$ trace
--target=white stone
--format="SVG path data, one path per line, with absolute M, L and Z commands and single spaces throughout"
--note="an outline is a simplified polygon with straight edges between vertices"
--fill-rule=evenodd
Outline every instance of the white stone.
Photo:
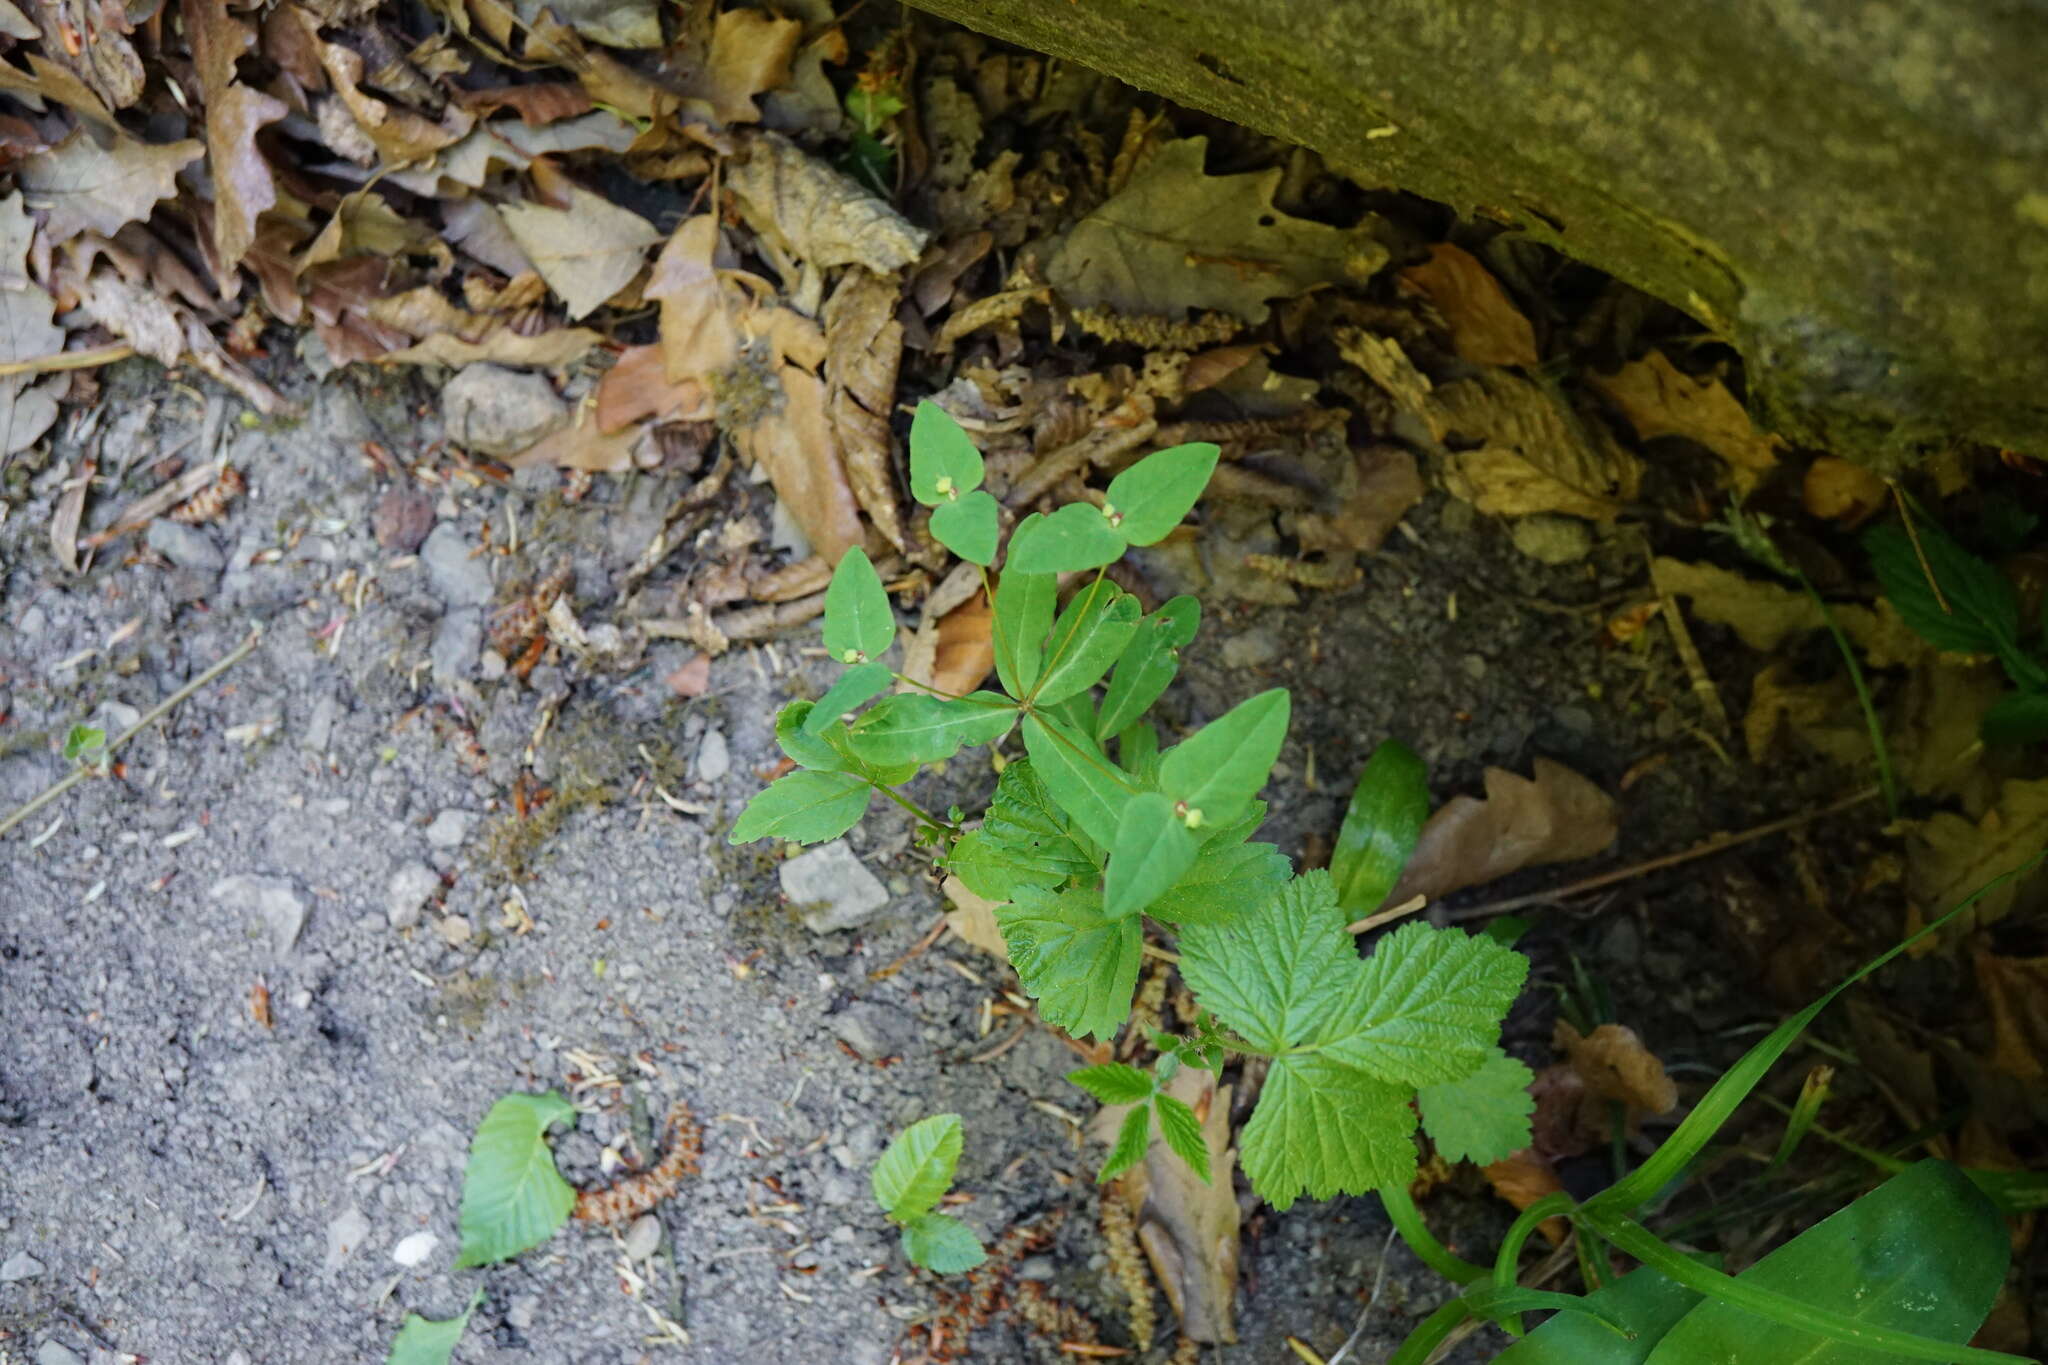
M 425 1263 L 438 1245 L 439 1238 L 432 1232 L 420 1231 L 400 1240 L 392 1249 L 392 1259 L 402 1267 L 413 1268 Z
M 887 891 L 876 877 L 860 862 L 845 839 L 825 843 L 783 863 L 778 872 L 784 896 L 798 907 L 803 922 L 815 932 L 828 933 L 863 925 L 888 903 Z

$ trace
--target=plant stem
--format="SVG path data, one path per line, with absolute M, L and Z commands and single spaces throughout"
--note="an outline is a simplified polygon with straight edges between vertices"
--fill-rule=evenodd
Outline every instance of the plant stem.
M 961 833 L 957 826 L 934 815 L 912 800 L 890 787 L 870 782 L 873 789 L 899 805 L 928 826 L 943 830 L 956 837 Z
M 1800 583 L 1819 611 L 1845 663 L 1866 722 L 1880 785 L 1890 819 L 1895 820 L 1899 817 L 1899 801 L 1894 773 L 1876 707 L 1861 665 L 1833 610 L 1804 572 L 1795 570 Z
M 1405 1186 L 1389 1185 L 1378 1190 L 1381 1202 L 1397 1232 L 1417 1257 L 1446 1278 L 1461 1285 L 1477 1283 L 1489 1279 L 1488 1269 L 1458 1257 L 1441 1244 L 1428 1229 Z

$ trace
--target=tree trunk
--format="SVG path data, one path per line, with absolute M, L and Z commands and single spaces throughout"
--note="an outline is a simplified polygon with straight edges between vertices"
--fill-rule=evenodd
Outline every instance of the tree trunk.
M 1363 184 L 1400 187 L 1507 224 L 1687 310 L 1741 347 L 1760 415 L 1791 437 L 1888 462 L 1955 436 L 2048 450 L 2048 12 L 2032 0 L 1684 0 L 1663 6 L 1616 0 L 914 0 L 917 5 L 1008 40 L 1094 67 L 1130 83 L 1310 147 Z

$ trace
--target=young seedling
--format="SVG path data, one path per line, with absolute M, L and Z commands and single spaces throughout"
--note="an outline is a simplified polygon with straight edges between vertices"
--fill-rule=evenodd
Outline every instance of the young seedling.
M 107 762 L 105 730 L 97 727 L 73 725 L 67 734 L 62 753 L 66 762 L 75 764 L 80 768 L 96 774 L 104 774 Z
M 889 1219 L 900 1227 L 903 1252 L 912 1263 L 938 1274 L 956 1274 L 975 1268 L 987 1258 L 975 1232 L 954 1216 L 936 1211 L 936 1206 L 949 1190 L 963 1147 L 962 1123 L 958 1114 L 944 1113 L 922 1119 L 901 1132 L 885 1150 L 870 1173 L 874 1199 Z

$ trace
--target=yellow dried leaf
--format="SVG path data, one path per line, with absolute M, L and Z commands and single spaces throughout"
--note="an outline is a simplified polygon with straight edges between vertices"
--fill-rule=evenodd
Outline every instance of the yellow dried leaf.
M 1820 456 L 1809 466 L 1802 484 L 1802 501 L 1807 514 L 1853 528 L 1884 507 L 1888 489 L 1882 478 L 1868 468 L 1834 456 Z
M 1485 800 L 1459 795 L 1433 813 L 1424 827 L 1414 853 L 1387 903 L 1396 905 L 1418 895 L 1436 899 L 1460 889 L 1489 882 L 1522 868 L 1589 857 L 1606 849 L 1618 834 L 1614 801 L 1587 779 L 1553 760 L 1537 758 L 1530 779 L 1497 767 L 1485 769 Z
M 1450 329 L 1452 344 L 1460 357 L 1474 364 L 1534 367 L 1540 360 L 1532 324 L 1512 302 L 1496 277 L 1473 255 L 1450 243 L 1433 245 L 1428 261 L 1401 271 L 1402 282 L 1424 295 Z
M 1779 439 L 1758 431 L 1744 407 L 1717 378 L 1694 378 L 1679 371 L 1661 351 L 1652 351 L 1640 361 L 1631 362 L 1612 375 L 1589 374 L 1588 383 L 1612 402 L 1644 441 L 1674 435 L 1691 439 L 1716 454 L 1728 467 L 1737 491 L 1745 492 L 1776 464 Z
M 1974 955 L 1976 976 L 1992 1015 L 1994 1039 L 1993 1064 L 2001 1070 L 2024 1079 L 2038 1079 L 2048 1074 L 2048 957 L 2022 959 L 1998 957 L 1980 948 Z
M 1777 583 L 1752 579 L 1718 566 L 1658 558 L 1653 563 L 1653 579 L 1662 591 L 1689 600 L 1692 613 L 1704 621 L 1733 629 L 1746 646 L 1764 652 L 1774 652 L 1788 639 L 1827 627 L 1820 608 L 1806 593 Z M 1875 668 L 1914 664 L 1928 649 L 1887 603 L 1881 602 L 1874 608 L 1838 604 L 1832 609 L 1839 625 Z
M 1566 1020 L 1556 1021 L 1553 1042 L 1584 1082 L 1587 1094 L 1596 1100 L 1623 1103 L 1633 1110 L 1652 1115 L 1666 1114 L 1677 1105 L 1678 1094 L 1661 1061 L 1648 1050 L 1634 1030 L 1615 1023 L 1600 1024 L 1590 1034 L 1582 1035 Z
M 472 342 L 452 333 L 431 334 L 414 345 L 382 354 L 375 359 L 379 364 L 441 365 L 455 370 L 472 363 L 485 362 L 518 368 L 559 369 L 581 359 L 604 339 L 598 332 L 582 328 L 558 328 L 528 337 L 502 328 Z
M 1752 681 L 1750 705 L 1742 723 L 1746 746 L 1751 761 L 1761 763 L 1772 754 L 1780 734 L 1788 732 L 1804 746 L 1846 766 L 1867 764 L 1871 755 L 1868 733 L 1851 679 L 1841 674 L 1821 683 L 1805 684 L 1795 682 L 1792 665 L 1778 660 L 1760 671 Z
M 718 119 L 726 123 L 757 122 L 761 115 L 752 97 L 788 83 L 791 64 L 804 27 L 799 19 L 783 19 L 759 9 L 732 8 L 721 12 L 714 21 L 708 59 L 701 79 L 693 83 L 689 91 L 707 99 Z
M 1997 803 L 1976 820 L 1947 811 L 1921 821 L 1906 822 L 1907 894 L 1920 922 L 1925 923 L 1945 913 L 2001 875 L 2024 865 L 2048 844 L 2048 779 L 2012 780 L 2002 784 Z M 1997 921 L 2009 914 L 2022 892 L 2033 898 L 2041 880 L 2036 872 L 2016 883 L 2007 883 L 1987 891 L 1947 932 L 1956 936 Z
M 1611 522 L 1638 490 L 1641 472 L 1635 459 L 1599 425 L 1583 421 L 1543 386 L 1502 369 L 1441 386 L 1434 395 L 1445 434 L 1482 442 L 1479 448 L 1450 455 L 1444 481 L 1449 492 L 1492 516 L 1555 512 Z
M 954 933 L 971 946 L 1004 962 L 1008 961 L 1007 945 L 994 913 L 997 903 L 981 897 L 967 888 L 957 877 L 947 876 L 942 888 L 952 907 L 945 912 L 948 924 Z

